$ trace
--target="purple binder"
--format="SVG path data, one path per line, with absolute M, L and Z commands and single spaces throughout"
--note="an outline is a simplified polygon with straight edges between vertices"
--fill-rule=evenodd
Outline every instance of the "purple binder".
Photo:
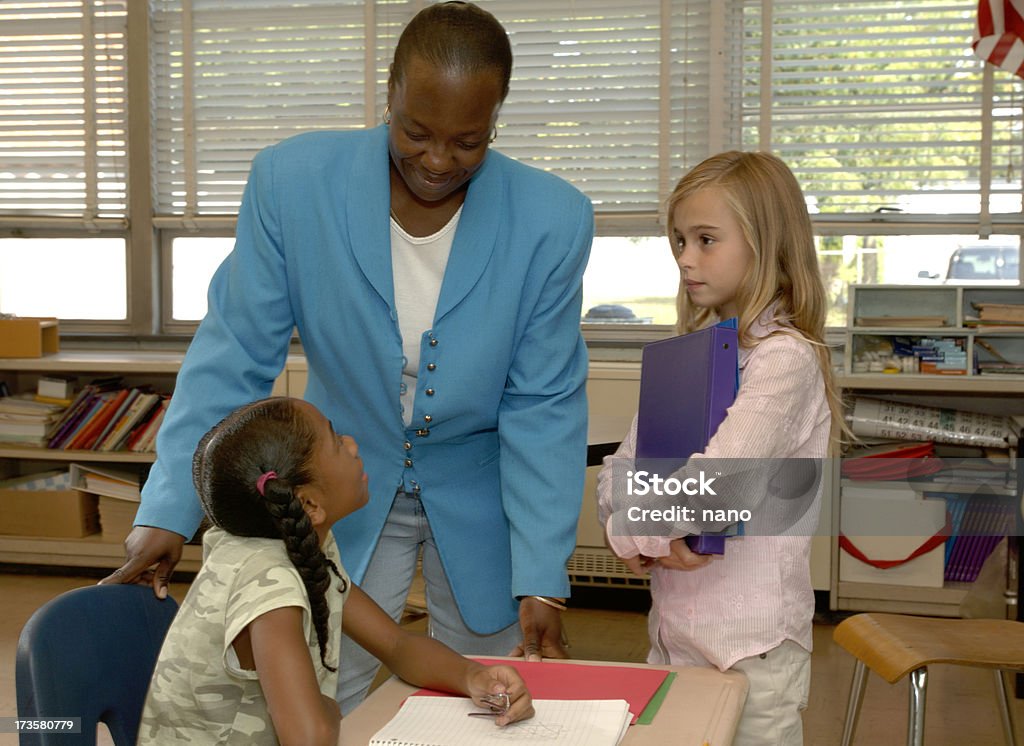
M 732 320 L 719 325 L 649 344 L 643 348 L 636 448 L 637 467 L 666 476 L 680 467 L 693 454 L 703 451 L 725 417 L 727 408 L 735 401 L 738 385 L 738 333 Z M 724 552 L 725 535 L 706 534 L 686 537 L 687 544 L 694 551 L 707 554 L 720 554 Z M 659 459 L 656 465 L 644 464 L 651 459 Z

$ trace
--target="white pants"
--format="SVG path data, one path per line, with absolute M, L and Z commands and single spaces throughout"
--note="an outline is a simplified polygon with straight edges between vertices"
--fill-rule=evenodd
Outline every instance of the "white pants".
M 749 681 L 748 693 L 733 742 L 735 746 L 803 746 L 802 714 L 808 703 L 811 665 L 811 654 L 793 640 L 786 640 L 778 646 L 764 653 L 739 660 L 729 669 L 743 672 Z M 658 634 L 658 623 L 652 613 L 649 623 L 652 642 L 647 661 L 653 664 L 667 664 L 711 667 L 712 665 L 695 646 L 683 646 L 677 641 L 670 657 Z
M 734 740 L 734 746 L 803 746 L 802 712 L 807 708 L 811 667 L 811 654 L 792 640 L 786 640 L 777 647 L 761 655 L 740 660 L 731 668 L 742 672 L 747 676 L 749 684 L 748 694 Z

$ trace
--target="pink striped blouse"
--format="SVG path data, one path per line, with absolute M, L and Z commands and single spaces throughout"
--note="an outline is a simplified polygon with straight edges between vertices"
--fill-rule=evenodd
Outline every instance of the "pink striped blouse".
M 811 651 L 814 602 L 809 563 L 811 536 L 817 526 L 821 495 L 820 485 L 812 507 L 798 528 L 784 536 L 741 536 L 728 538 L 724 556 L 716 556 L 710 564 L 689 572 L 654 566 L 651 571 L 652 609 L 648 623 L 652 642 L 648 662 L 715 666 L 724 671 L 741 659 L 765 652 L 790 639 Z M 788 328 L 784 334 L 767 335 L 783 327 L 773 321 L 753 329 L 761 343 L 740 350 L 740 389 L 733 405 L 703 454 L 694 455 L 716 458 L 824 458 L 827 454 L 830 430 L 830 415 L 817 356 L 811 344 Z M 607 527 L 613 507 L 612 459 L 634 458 L 636 441 L 636 418 L 615 455 L 606 458 L 598 479 L 599 520 Z M 669 555 L 669 537 L 608 536 L 609 545 L 620 557 Z

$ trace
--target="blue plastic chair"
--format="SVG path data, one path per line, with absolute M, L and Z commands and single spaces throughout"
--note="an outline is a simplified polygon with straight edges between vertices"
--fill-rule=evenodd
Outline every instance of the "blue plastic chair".
M 48 718 L 81 717 L 81 734 L 21 733 L 20 746 L 49 746 L 57 744 L 95 744 L 97 723 L 105 723 L 117 746 L 127 746 L 135 744 L 147 689 L 162 642 L 179 605 L 171 598 L 158 600 L 150 587 L 133 585 L 95 585 L 67 591 L 36 610 L 20 633 L 16 661 L 17 708 L 19 717 Z

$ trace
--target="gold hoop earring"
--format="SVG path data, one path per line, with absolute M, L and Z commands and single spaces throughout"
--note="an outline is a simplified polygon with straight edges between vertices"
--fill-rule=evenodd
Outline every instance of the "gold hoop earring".
M 390 124 L 391 120 L 391 115 L 390 104 L 387 104 L 385 109 L 383 115 L 382 119 L 385 124 Z
M 498 135 L 498 131 L 496 127 L 493 127 L 491 135 L 488 142 L 493 143 L 496 139 Z

